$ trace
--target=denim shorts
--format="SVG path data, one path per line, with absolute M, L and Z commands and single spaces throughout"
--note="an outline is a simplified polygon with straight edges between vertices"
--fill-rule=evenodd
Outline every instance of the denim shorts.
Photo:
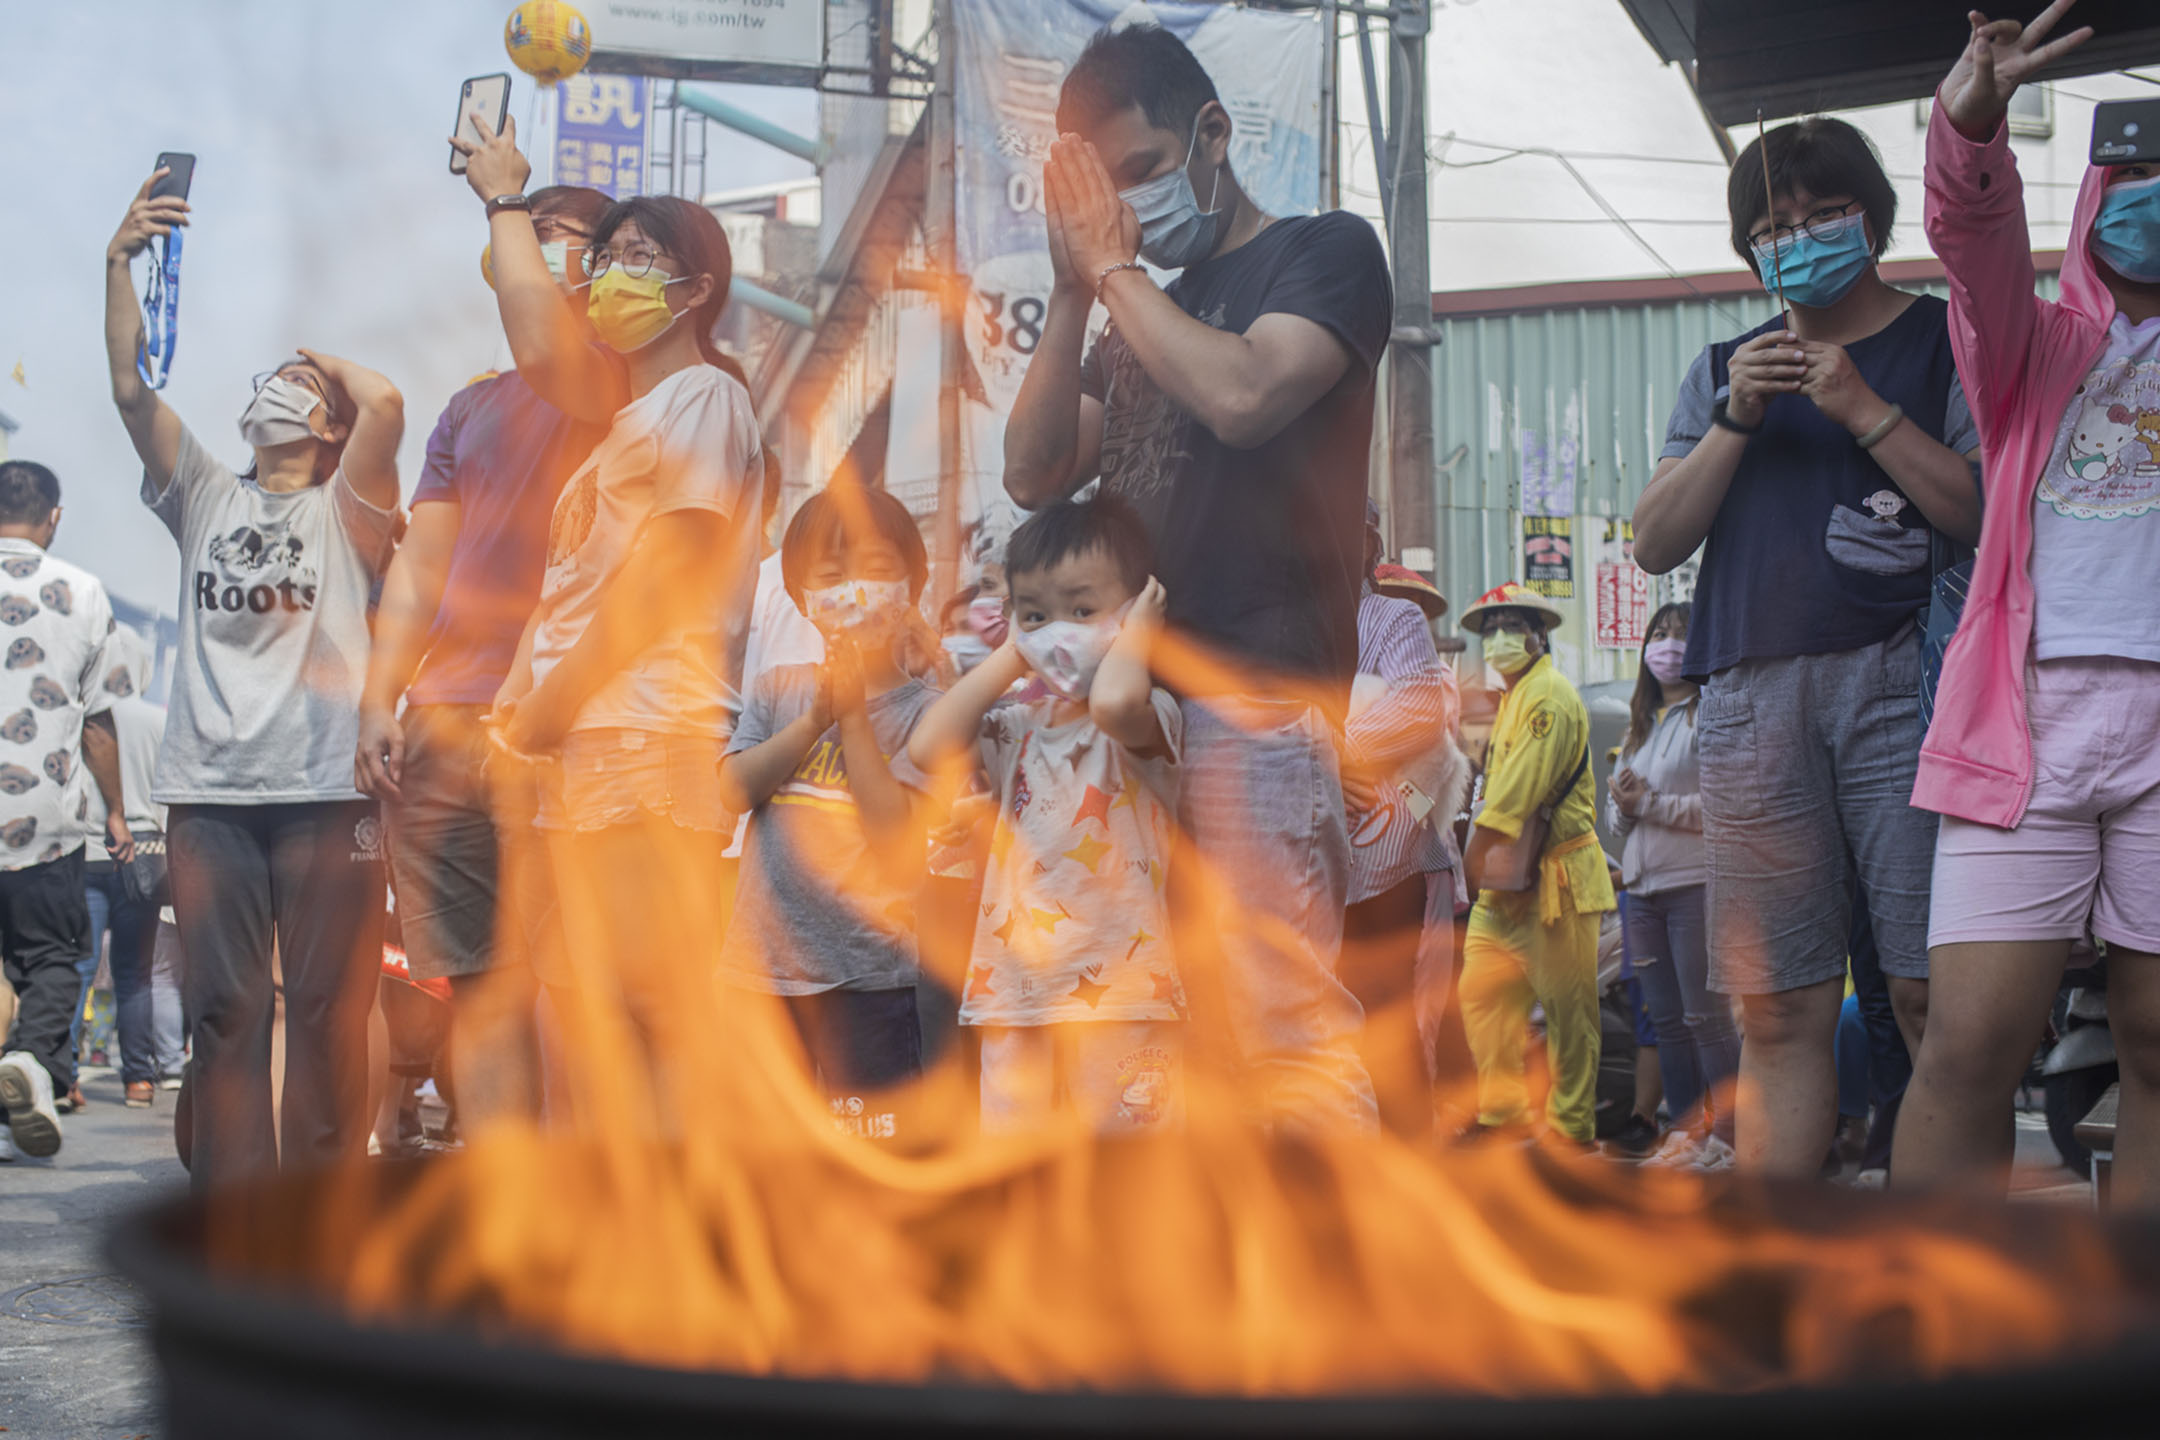
M 556 774 L 541 786 L 536 823 L 541 829 L 587 831 L 631 823 L 644 814 L 664 819 L 681 828 L 702 831 L 732 831 L 736 818 L 722 804 L 718 770 L 727 742 L 726 736 L 682 735 L 624 729 L 595 729 L 572 731 L 563 742 Z
M 1854 878 L 1866 893 L 1885 974 L 1921 980 L 1927 976 L 1927 932 L 1937 816 L 1910 804 L 1922 735 L 1918 715 L 1919 635 L 1911 628 L 1887 641 L 1842 652 L 1748 660 L 1711 676 L 1697 708 L 1708 881 L 1711 989 L 1731 994 L 1779 993 L 1843 977 L 1846 969 Z

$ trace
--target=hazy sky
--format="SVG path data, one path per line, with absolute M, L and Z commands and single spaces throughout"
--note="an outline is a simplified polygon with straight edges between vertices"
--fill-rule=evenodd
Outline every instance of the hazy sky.
M 198 154 L 183 267 L 180 341 L 165 399 L 212 451 L 237 464 L 247 455 L 234 427 L 252 376 L 306 345 L 354 358 L 387 374 L 405 393 L 407 428 L 400 469 L 409 494 L 428 434 L 448 395 L 495 360 L 500 334 L 477 261 L 487 233 L 479 202 L 447 169 L 447 136 L 463 77 L 512 69 L 512 113 L 523 125 L 532 89 L 507 61 L 500 38 L 512 0 L 368 0 L 364 4 L 292 3 L 288 0 L 89 0 L 60 4 L 0 0 L 6 79 L 0 102 L 0 408 L 20 424 L 11 454 L 48 463 L 62 478 L 66 510 L 55 552 L 100 574 L 115 593 L 168 612 L 176 605 L 177 561 L 171 538 L 136 498 L 141 471 L 110 401 L 102 339 L 103 252 L 128 202 L 162 150 Z M 706 183 L 715 189 L 807 173 L 799 162 L 714 128 Z M 729 89 L 730 98 L 801 130 L 815 128 L 815 95 L 807 90 Z M 5 377 L 20 359 L 28 387 Z

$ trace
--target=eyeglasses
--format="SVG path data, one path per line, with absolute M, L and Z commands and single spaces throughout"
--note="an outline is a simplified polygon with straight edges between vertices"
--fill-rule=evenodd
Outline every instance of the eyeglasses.
M 596 278 L 613 266 L 619 266 L 624 274 L 633 279 L 642 278 L 651 272 L 663 252 L 647 244 L 634 243 L 618 253 L 605 247 L 597 249 L 588 248 L 584 253 L 584 270 L 588 277 Z
M 1839 205 L 1822 207 L 1807 216 L 1797 225 L 1780 224 L 1748 236 L 1751 248 L 1765 248 L 1775 243 L 1781 246 L 1803 229 L 1812 237 L 1820 241 L 1835 239 L 1837 223 L 1848 217 L 1860 202 L 1856 199 Z

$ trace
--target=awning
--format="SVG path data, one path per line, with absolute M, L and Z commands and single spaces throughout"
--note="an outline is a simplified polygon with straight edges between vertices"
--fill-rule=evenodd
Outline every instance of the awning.
M 1621 0 L 1640 31 L 1663 59 L 1688 66 L 1706 111 L 1715 122 L 1731 127 L 1752 121 L 1758 113 L 1774 118 L 1927 97 L 1953 64 L 1968 34 L 1969 0 L 1663 0 Z M 2057 34 L 2090 24 L 2096 35 L 2041 76 L 2056 79 L 2160 63 L 2160 0 L 2081 0 L 2060 23 Z M 1991 16 L 2038 14 L 2042 0 L 2015 0 L 2015 8 L 1980 7 Z

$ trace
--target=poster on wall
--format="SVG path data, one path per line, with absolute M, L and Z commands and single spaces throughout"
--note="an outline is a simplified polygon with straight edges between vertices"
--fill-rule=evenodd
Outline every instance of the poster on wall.
M 554 184 L 591 187 L 619 200 L 645 193 L 649 80 L 640 76 L 582 73 L 562 80 L 554 153 Z
M 1018 518 L 999 483 L 1003 425 L 1040 336 L 1053 280 L 1044 219 L 1042 168 L 1056 134 L 1055 111 L 1064 75 L 1092 35 L 1109 24 L 1153 20 L 1184 39 L 1211 77 L 1233 122 L 1230 167 L 1261 209 L 1278 216 L 1313 212 L 1320 204 L 1322 33 L 1319 12 L 1268 11 L 1178 0 L 1149 5 L 1113 0 L 973 0 L 954 9 L 956 35 L 955 142 L 958 263 L 971 286 L 971 307 L 964 330 L 969 358 L 982 382 L 983 402 L 968 429 L 976 492 L 964 518 L 978 536 L 1000 542 Z
M 1632 521 L 1607 520 L 1595 571 L 1595 643 L 1599 648 L 1633 650 L 1643 645 L 1650 606 L 1650 577 L 1632 562 Z
M 1523 524 L 1524 585 L 1530 590 L 1549 599 L 1573 599 L 1575 594 L 1572 518 L 1525 515 Z

